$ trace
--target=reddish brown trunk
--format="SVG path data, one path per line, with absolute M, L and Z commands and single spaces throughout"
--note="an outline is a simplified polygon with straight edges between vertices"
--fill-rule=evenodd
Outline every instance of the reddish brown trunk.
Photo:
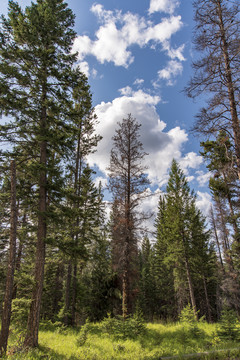
M 2 322 L 0 338 L 0 352 L 2 355 L 6 352 L 7 348 L 11 315 L 12 298 L 14 282 L 14 274 L 16 258 L 16 245 L 17 223 L 17 218 L 16 195 L 16 166 L 15 161 L 11 161 L 11 208 L 10 231 L 10 239 L 9 250 L 8 263 L 6 283 L 6 287 L 4 299 L 4 305 L 2 317 Z
M 222 44 L 223 53 L 225 65 L 225 71 L 227 83 L 228 92 L 228 96 L 230 107 L 233 135 L 234 135 L 235 149 L 237 163 L 238 177 L 240 181 L 240 126 L 238 116 L 234 89 L 232 77 L 232 73 L 231 69 L 229 56 L 228 45 L 226 38 L 226 32 L 222 16 L 222 9 L 220 1 L 218 1 L 218 12 L 220 28 Z

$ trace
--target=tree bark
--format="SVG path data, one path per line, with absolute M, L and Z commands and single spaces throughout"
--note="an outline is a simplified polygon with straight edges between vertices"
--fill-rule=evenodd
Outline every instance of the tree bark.
M 16 259 L 16 247 L 17 225 L 17 217 L 16 194 L 16 164 L 14 160 L 11 163 L 11 208 L 10 231 L 10 239 L 9 250 L 8 263 L 6 283 L 6 287 L 4 299 L 4 306 L 2 316 L 2 322 L 0 338 L 0 354 L 2 355 L 6 353 L 7 348 L 11 315 L 12 300 L 14 281 L 14 275 Z
M 77 291 L 77 267 L 76 260 L 73 267 L 73 284 L 72 301 L 72 325 L 73 327 L 76 323 L 76 309 Z
M 231 115 L 233 135 L 234 135 L 235 149 L 236 158 L 238 175 L 240 181 L 240 127 L 237 110 L 236 102 L 235 98 L 235 94 L 232 77 L 232 73 L 231 69 L 229 56 L 228 45 L 226 38 L 226 31 L 223 20 L 222 11 L 221 1 L 219 0 L 217 1 L 218 11 L 219 23 L 221 35 L 222 47 L 224 59 L 227 84 L 229 102 Z
M 66 326 L 70 325 L 70 318 L 69 314 L 70 310 L 70 293 L 72 277 L 72 265 L 71 260 L 70 260 L 67 267 L 67 275 L 65 293 L 65 310 L 64 323 Z
M 28 319 L 27 330 L 24 345 L 27 347 L 38 347 L 38 336 L 40 316 L 40 311 L 44 278 L 45 256 L 45 241 L 47 233 L 46 215 L 47 201 L 47 168 L 46 170 L 47 162 L 47 143 L 44 139 L 40 144 L 40 160 L 39 167 L 40 165 L 39 182 L 39 209 L 38 220 L 37 241 L 35 266 L 34 285 L 32 295 L 32 299 Z M 46 106 L 43 105 L 42 109 L 40 129 L 42 136 L 46 136 L 47 116 Z M 45 104 L 46 98 L 46 81 L 43 81 L 42 94 L 42 104 Z
M 206 280 L 204 275 L 203 278 L 204 291 L 206 304 L 208 317 L 208 322 L 212 323 L 213 322 L 212 319 L 212 315 L 209 299 L 207 289 Z

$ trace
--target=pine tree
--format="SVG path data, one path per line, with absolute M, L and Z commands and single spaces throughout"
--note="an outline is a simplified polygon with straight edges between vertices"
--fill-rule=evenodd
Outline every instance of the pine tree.
M 72 128 L 70 116 L 73 112 L 72 104 L 73 88 L 78 87 L 80 74 L 78 70 L 72 68 L 77 56 L 70 53 L 75 33 L 72 28 L 74 24 L 74 17 L 71 11 L 62 0 L 39 0 L 23 10 L 15 1 L 10 1 L 8 18 L 2 18 L 1 31 L 1 62 L 0 66 L 1 88 L 2 95 L 0 105 L 1 113 L 12 116 L 13 120 L 1 128 L 1 138 L 10 142 L 15 148 L 14 157 L 18 155 L 17 147 L 21 149 L 20 154 L 25 156 L 25 163 L 31 161 L 31 168 L 33 177 L 37 190 L 36 196 L 38 200 L 37 219 L 37 234 L 35 272 L 35 284 L 33 288 L 31 308 L 29 315 L 25 345 L 33 347 L 38 345 L 38 333 L 44 274 L 45 252 L 47 233 L 47 217 L 51 212 L 48 206 L 52 202 L 54 195 L 61 197 L 61 189 L 53 185 L 53 181 L 62 176 L 59 170 L 60 157 L 67 156 L 72 146 L 71 141 Z
M 177 163 L 173 159 L 166 191 L 165 200 L 160 200 L 159 213 L 156 221 L 157 233 L 157 240 L 155 248 L 156 265 L 158 263 L 163 271 L 163 276 L 160 271 L 157 276 L 163 284 L 168 277 L 170 293 L 172 294 L 174 290 L 178 311 L 178 315 L 190 300 L 196 317 L 200 301 L 197 302 L 198 298 L 197 293 L 204 292 L 204 307 L 210 321 L 211 319 L 211 310 L 207 282 L 213 274 L 213 266 L 209 268 L 211 253 L 209 246 L 209 235 L 206 229 L 205 221 L 199 210 L 196 207 L 196 198 L 194 194 L 190 189 L 185 176 Z M 165 274 L 171 272 L 172 276 Z
M 2 355 L 6 353 L 8 341 L 10 321 L 11 317 L 12 299 L 13 295 L 14 283 L 14 275 L 16 259 L 16 249 L 17 227 L 17 215 L 16 192 L 16 164 L 14 160 L 11 163 L 11 204 L 10 235 L 9 247 L 8 264 L 8 268 L 6 282 L 6 288 L 4 300 L 4 306 L 2 316 L 2 322 L 0 338 L 0 354 Z
M 193 2 L 195 10 L 195 19 L 196 23 L 194 41 L 197 50 L 201 53 L 201 57 L 193 63 L 193 68 L 195 73 L 186 89 L 187 95 L 194 98 L 199 95 L 204 94 L 213 96 L 207 100 L 207 106 L 201 109 L 197 119 L 195 130 L 208 136 L 212 134 L 216 137 L 220 130 L 224 130 L 230 134 L 234 144 L 234 152 L 236 157 L 237 173 L 240 181 L 240 136 L 239 113 L 238 96 L 239 98 L 239 63 L 240 59 L 239 50 L 239 43 L 240 33 L 239 20 L 240 6 L 238 2 L 233 2 L 226 0 L 201 0 Z
M 137 207 L 145 195 L 145 190 L 148 183 L 146 175 L 146 167 L 141 164 L 146 154 L 143 150 L 143 145 L 139 139 L 139 135 L 140 124 L 129 113 L 128 117 L 123 119 L 118 125 L 115 136 L 113 138 L 113 146 L 110 157 L 109 178 L 109 187 L 114 199 L 112 234 L 113 247 L 118 260 L 116 267 L 121 278 L 122 288 L 122 313 L 124 317 L 133 311 L 134 281 L 136 277 L 136 262 L 138 250 L 137 247 L 137 230 L 139 222 L 143 220 L 143 215 L 138 211 Z

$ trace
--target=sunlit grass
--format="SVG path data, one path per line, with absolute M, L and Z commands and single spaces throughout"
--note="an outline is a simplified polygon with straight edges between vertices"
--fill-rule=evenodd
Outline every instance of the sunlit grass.
M 199 323 L 195 329 L 181 323 L 162 325 L 164 324 L 148 324 L 146 332 L 132 339 L 120 339 L 115 336 L 108 334 L 102 329 L 101 324 L 95 324 L 91 325 L 85 343 L 81 346 L 77 346 L 77 339 L 79 335 L 79 330 L 68 329 L 51 331 L 49 330 L 41 330 L 39 334 L 39 349 L 27 352 L 20 352 L 14 353 L 13 348 L 13 337 L 10 342 L 9 353 L 6 359 L 20 360 L 24 359 L 29 360 L 44 360 L 42 359 L 61 360 L 65 359 L 72 360 L 150 360 L 159 359 L 160 357 L 176 355 L 181 359 L 181 355 L 186 354 L 198 353 L 220 349 L 227 349 L 236 348 L 240 345 L 237 342 L 220 340 L 216 335 L 216 324 Z M 212 354 L 202 357 L 206 359 L 226 359 L 226 354 L 221 353 L 218 357 Z M 237 358 L 237 352 L 233 355 Z

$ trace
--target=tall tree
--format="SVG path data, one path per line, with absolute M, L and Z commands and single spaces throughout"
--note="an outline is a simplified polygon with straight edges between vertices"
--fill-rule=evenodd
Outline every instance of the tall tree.
M 72 132 L 70 117 L 72 113 L 72 99 L 73 87 L 78 86 L 80 74 L 78 70 L 73 70 L 73 65 L 77 56 L 70 53 L 75 33 L 72 28 L 74 24 L 74 16 L 63 0 L 38 0 L 24 10 L 15 1 L 10 1 L 8 19 L 2 17 L 0 40 L 1 56 L 0 70 L 1 86 L 1 98 L 0 107 L 1 113 L 12 116 L 13 120 L 1 128 L 1 139 L 9 141 L 12 145 L 21 149 L 21 155 L 25 153 L 25 162 L 31 160 L 31 169 L 35 179 L 36 195 L 38 199 L 36 256 L 35 267 L 35 283 L 33 289 L 31 307 L 29 315 L 25 345 L 33 347 L 38 345 L 38 333 L 41 301 L 44 275 L 45 249 L 47 234 L 47 215 L 50 211 L 51 197 L 58 196 L 62 193 L 59 185 L 58 190 L 53 183 L 58 178 L 60 184 L 59 157 L 67 156 L 72 145 L 70 140 Z M 19 155 L 16 150 L 14 156 Z
M 211 314 L 206 284 L 207 272 L 208 268 L 206 262 L 209 257 L 209 238 L 204 219 L 196 206 L 196 199 L 194 193 L 191 192 L 185 176 L 177 163 L 173 159 L 166 191 L 165 201 L 161 201 L 160 213 L 159 213 L 156 224 L 157 228 L 157 238 L 156 249 L 162 250 L 162 254 L 157 254 L 160 261 L 160 266 L 164 262 L 173 274 L 173 285 L 176 296 L 178 311 L 179 313 L 189 300 L 197 318 L 197 302 L 196 289 L 199 289 L 199 280 L 205 288 L 205 299 L 206 307 L 210 320 Z
M 13 294 L 14 282 L 14 275 L 16 259 L 16 249 L 17 227 L 17 215 L 16 192 L 16 164 L 14 160 L 11 163 L 11 209 L 10 232 L 9 250 L 8 261 L 8 265 L 6 283 L 6 288 L 4 300 L 4 306 L 2 316 L 2 322 L 0 338 L 0 354 L 2 355 L 6 353 L 8 341 L 10 321 L 11 317 L 12 298 Z
M 216 134 L 220 130 L 224 130 L 230 134 L 233 140 L 236 159 L 238 177 L 240 181 L 240 149 L 239 98 L 240 80 L 239 73 L 240 55 L 239 51 L 240 39 L 240 25 L 239 21 L 240 5 L 238 1 L 218 0 L 202 0 L 193 2 L 195 10 L 195 19 L 196 23 L 194 41 L 197 50 L 202 53 L 199 60 L 193 62 L 193 68 L 195 73 L 186 89 L 188 95 L 194 98 L 201 94 L 213 95 L 207 102 L 207 106 L 203 108 L 197 117 L 196 130 L 209 136 L 209 134 Z
M 143 218 L 143 214 L 139 211 L 137 207 L 145 195 L 146 187 L 149 183 L 146 176 L 146 168 L 143 164 L 143 160 L 146 154 L 143 150 L 143 146 L 140 140 L 139 130 L 141 125 L 130 114 L 117 125 L 116 133 L 113 138 L 113 146 L 110 157 L 109 178 L 109 187 L 114 199 L 114 206 L 113 210 L 117 210 L 117 213 L 113 214 L 114 219 L 113 228 L 113 240 L 118 259 L 118 273 L 121 274 L 122 290 L 122 313 L 125 318 L 133 309 L 132 299 L 133 297 L 134 273 L 136 269 L 137 247 L 137 230 L 139 223 Z

